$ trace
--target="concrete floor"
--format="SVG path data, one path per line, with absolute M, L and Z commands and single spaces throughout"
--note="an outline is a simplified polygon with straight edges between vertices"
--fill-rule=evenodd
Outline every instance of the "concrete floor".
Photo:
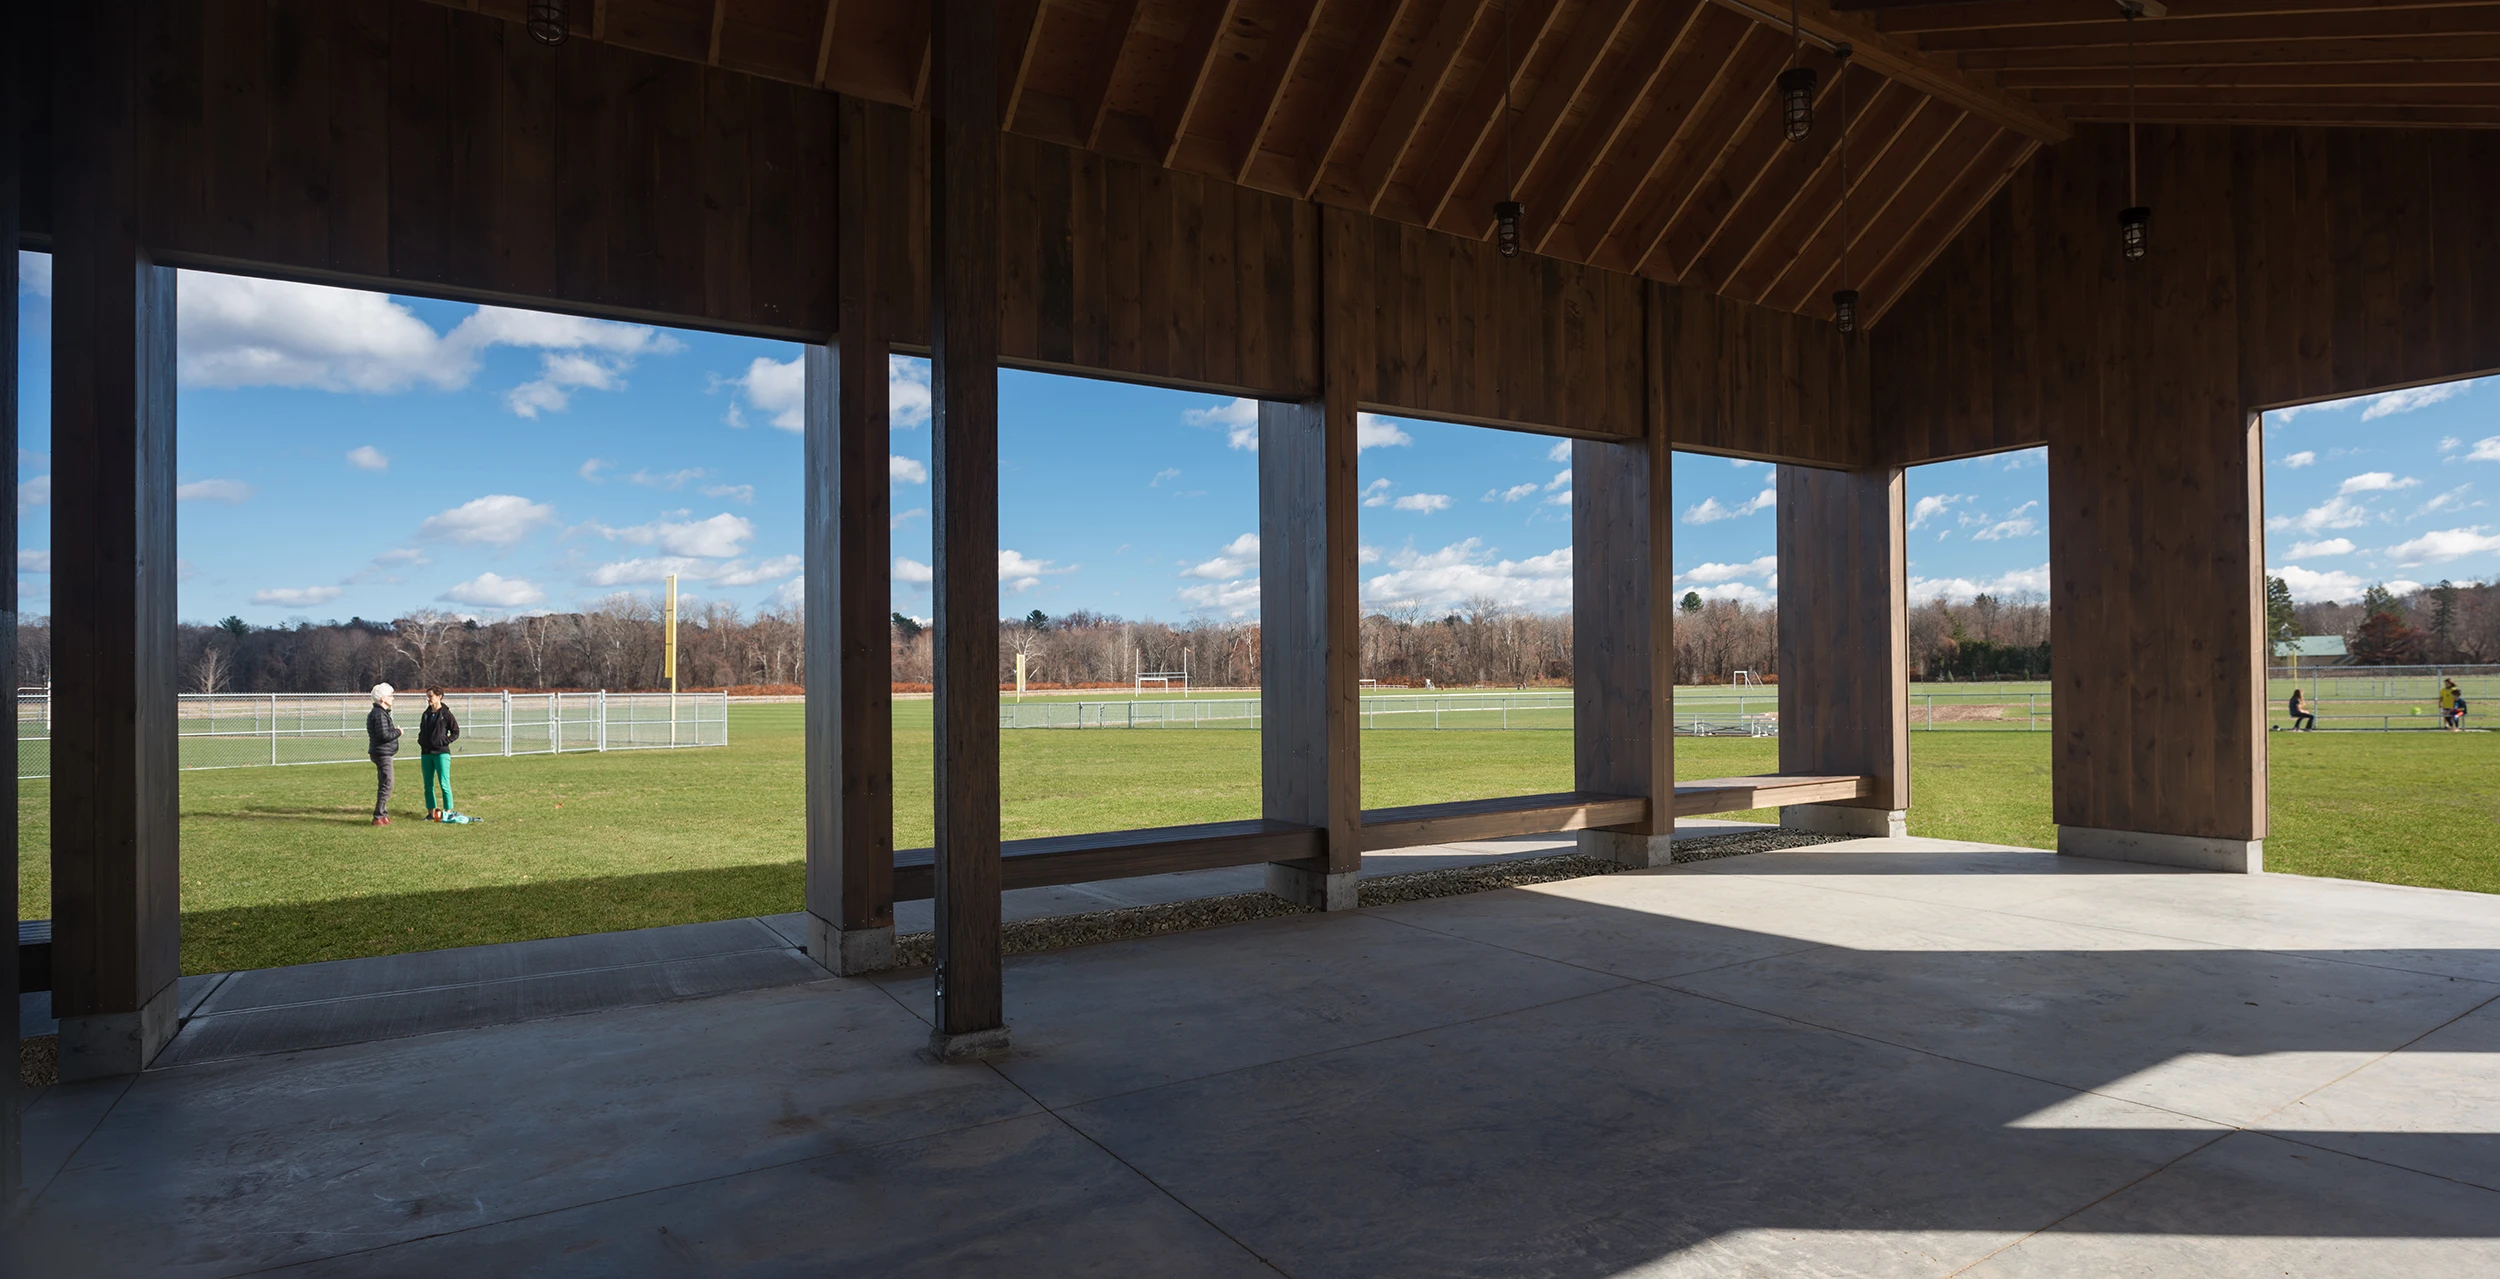
M 15 1234 L 12 1274 L 605 1275 L 1711 1275 L 2500 1274 L 2500 897 L 2275 876 L 2205 875 L 1928 840 L 1868 840 L 1324 916 L 1302 916 L 1010 960 L 1008 998 L 1017 1051 L 998 1067 L 924 1064 L 928 974 L 814 980 L 366 1042 L 161 1066 L 134 1080 L 50 1088 L 29 1112 L 30 1173 L 40 1192 Z

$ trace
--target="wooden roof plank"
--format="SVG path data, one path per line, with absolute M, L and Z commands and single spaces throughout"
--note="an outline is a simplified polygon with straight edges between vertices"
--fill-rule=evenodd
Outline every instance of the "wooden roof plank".
M 1305 151 L 1301 193 L 1304 199 L 1313 198 L 1339 147 L 1349 135 L 1354 108 L 1377 81 L 1389 60 L 1384 53 L 1389 36 L 1409 9 L 1421 0 L 1336 0 L 1368 12 L 1370 21 L 1349 47 L 1349 56 L 1359 62 L 1360 73 L 1340 76 L 1337 91 L 1319 117 L 1321 134 Z
M 1232 22 L 1240 0 L 1223 0 L 1219 3 L 1203 3 L 1193 6 L 1193 20 L 1177 55 L 1177 65 L 1182 79 L 1177 90 L 1169 94 L 1155 120 L 1155 139 L 1162 150 L 1164 167 L 1174 167 L 1211 75 L 1211 66 L 1221 34 Z
M 1837 144 L 1827 147 L 1808 179 L 1773 217 L 1762 222 L 1762 231 L 1739 262 L 1722 272 L 1724 295 L 1759 304 L 1789 265 L 1812 256 L 1838 256 L 1839 244 L 1830 244 L 1828 254 L 1819 252 L 1827 236 L 1835 240 L 1842 206 L 1842 150 Z M 1875 89 L 1851 125 L 1847 187 L 1851 213 L 1862 215 L 1855 198 L 1869 165 L 1912 120 L 1921 102 L 1932 101 L 1893 81 L 1875 79 Z
M 1958 123 L 1969 118 L 1947 104 L 1923 97 L 1899 130 L 1859 168 L 1852 181 L 1852 224 L 1849 244 L 1853 261 L 1868 250 L 1870 229 L 1883 225 L 1883 213 L 1900 199 Z M 1798 311 L 1836 286 L 1837 252 L 1827 257 L 1800 258 L 1790 264 L 1762 295 L 1762 303 L 1780 310 Z
M 1085 147 L 1098 148 L 1109 109 L 1111 88 L 1120 65 L 1136 42 L 1142 8 L 1140 0 L 1111 0 L 1104 10 L 1103 31 L 1112 38 L 1107 46 L 1100 50 L 1098 60 L 1085 66 L 1081 80 L 1082 90 L 1074 99 L 1078 120 L 1085 125 Z
M 1860 285 L 1862 325 L 1872 329 L 1925 270 L 1993 198 L 2042 143 L 2008 130 L 1994 137 L 1929 212 Z
M 1414 141 L 1431 103 L 1445 91 L 1458 54 L 1488 7 L 1491 0 L 1442 0 L 1442 7 L 1422 46 L 1417 50 L 1384 119 L 1374 133 L 1371 144 L 1356 167 L 1355 184 L 1366 211 L 1377 209 Z
M 2062 121 L 2019 95 L 2011 94 L 1968 75 L 1950 59 L 1925 50 L 1919 42 L 1886 33 L 1864 17 L 1835 11 L 1827 0 L 1791 0 L 1800 26 L 1822 40 L 1850 42 L 1855 60 L 1871 70 L 2000 125 L 2046 142 L 2064 141 L 2070 133 Z M 1777 16 L 1760 0 L 1716 0 L 1761 21 L 1775 21 Z
M 1235 182 L 1247 184 L 1254 163 L 1276 121 L 1284 97 L 1283 90 L 1303 56 L 1316 23 L 1318 0 L 1285 0 L 1279 25 L 1269 33 L 1266 52 L 1260 62 L 1252 92 L 1252 103 L 1256 109 L 1250 126 L 1236 143 L 1229 165 Z
M 1515 81 L 1517 71 L 1532 64 L 1537 50 L 1556 37 L 1555 24 L 1563 9 L 1555 0 L 1522 0 L 1524 12 L 1511 14 L 1510 44 L 1519 54 L 1516 66 L 1506 67 L 1502 55 L 1503 34 L 1497 29 L 1491 42 L 1495 51 L 1482 60 L 1483 71 L 1409 185 L 1417 192 L 1419 213 L 1425 225 L 1437 225 L 1448 206 L 1461 195 L 1461 185 L 1480 157 L 1489 155 L 1496 170 L 1500 167 L 1506 122 L 1515 136 L 1516 120 L 1505 121 L 1506 86 L 1513 89 L 1507 100 L 1515 116 L 1517 108 Z M 1580 42 L 1567 43 L 1564 55 L 1567 59 Z M 1598 0 L 1625 8 L 1625 0 Z M 1584 14 L 1583 31 L 1589 25 Z
M 1737 34 L 1737 44 L 1726 57 L 1723 73 L 1714 76 L 1682 117 L 1640 181 L 1608 220 L 1603 231 L 1585 244 L 1589 260 L 1598 265 L 1627 272 L 1635 269 L 1707 173 L 1709 161 L 1717 156 L 1759 101 L 1768 96 L 1767 76 L 1788 59 L 1789 43 L 1762 26 L 1752 24 Z M 1605 214 L 1601 204 L 1593 211 Z

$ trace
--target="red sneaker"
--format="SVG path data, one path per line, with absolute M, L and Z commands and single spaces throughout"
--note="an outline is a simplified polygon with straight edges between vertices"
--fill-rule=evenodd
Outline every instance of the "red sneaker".
M 387 826 L 391 824 L 389 819 L 385 816 L 374 819 L 372 824 L 376 826 Z

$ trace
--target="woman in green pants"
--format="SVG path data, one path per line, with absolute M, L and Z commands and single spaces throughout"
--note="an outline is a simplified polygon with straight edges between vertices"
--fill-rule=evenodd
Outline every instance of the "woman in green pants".
M 428 820 L 439 821 L 455 810 L 449 775 L 449 751 L 461 732 L 458 722 L 446 703 L 442 688 L 434 687 L 426 690 L 427 706 L 421 717 L 419 740 L 421 755 L 421 770 Z

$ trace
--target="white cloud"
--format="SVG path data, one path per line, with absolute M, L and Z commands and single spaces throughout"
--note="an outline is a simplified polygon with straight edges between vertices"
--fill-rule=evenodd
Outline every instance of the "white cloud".
M 2394 491 L 2418 486 L 2419 480 L 2411 477 L 2399 478 L 2388 472 L 2370 472 L 2349 477 L 2339 485 L 2338 496 L 2367 492 Z
M 1259 565 L 1260 539 L 1256 533 L 1245 533 L 1225 545 L 1216 556 L 1183 570 L 1185 576 L 1214 580 L 1237 578 L 1256 569 Z
M 703 486 L 698 490 L 701 495 L 718 499 L 724 499 L 751 505 L 754 499 L 754 485 L 711 484 Z
M 707 472 L 701 468 L 688 468 L 656 475 L 645 468 L 623 478 L 629 483 L 644 487 L 672 491 L 682 488 L 686 483 L 703 477 Z
M 328 603 L 341 595 L 341 588 L 333 586 L 299 588 L 270 588 L 254 591 L 252 598 L 253 604 L 295 607 Z
M 2026 502 L 2003 520 L 1995 521 L 1981 520 L 1982 525 L 1972 536 L 1974 540 L 1993 541 L 2032 536 L 2039 531 L 2037 521 L 2024 513 L 2037 506 L 2037 502 Z
M 577 470 L 578 478 L 594 484 L 604 482 L 602 471 L 613 467 L 614 463 L 608 460 L 597 458 L 586 459 Z
M 500 345 L 548 351 L 539 378 L 509 393 L 508 405 L 525 416 L 563 407 L 571 390 L 586 387 L 614 388 L 637 357 L 682 350 L 679 341 L 652 327 L 482 306 L 442 335 L 405 306 L 379 293 L 200 272 L 184 272 L 178 290 L 179 377 L 187 385 L 221 388 L 277 386 L 359 393 L 398 393 L 421 385 L 440 390 L 458 390 L 472 383 L 485 351 Z
M 931 366 L 928 360 L 898 355 L 889 355 L 889 424 L 896 429 L 911 429 L 927 424 L 932 414 Z
M 1703 563 L 1675 576 L 1675 583 L 1679 586 L 1714 584 L 1748 578 L 1769 578 L 1777 573 L 1778 562 L 1775 554 L 1739 564 Z
M 1356 442 L 1358 451 L 1379 447 L 1402 447 L 1412 444 L 1412 438 L 1391 419 L 1368 413 L 1358 413 L 1356 417 Z
M 2349 555 L 2355 551 L 2355 544 L 2349 539 L 2339 537 L 2318 541 L 2303 541 L 2295 543 L 2288 553 L 2298 558 Z
M 18 250 L 19 290 L 22 295 L 49 298 L 53 290 L 52 258 L 50 254 Z
M 893 560 L 892 579 L 900 583 L 925 585 L 933 582 L 934 576 L 932 566 L 910 558 L 898 556 Z
M 2500 436 L 2492 436 L 2477 441 L 2466 456 L 2466 460 L 2500 462 Z
M 1688 592 L 1700 595 L 1704 600 L 1721 600 L 1734 601 L 1754 607 L 1769 607 L 1777 602 L 1775 582 L 1767 588 L 1740 581 L 1731 581 L 1694 587 Z
M 1776 507 L 1776 488 L 1765 488 L 1756 497 L 1734 507 L 1720 505 L 1714 497 L 1705 499 L 1701 504 L 1687 509 L 1682 516 L 1683 522 L 1697 525 L 1750 516 Z
M 2304 450 L 2287 455 L 2280 460 L 2287 469 L 2301 469 L 2313 465 L 2317 460 L 2317 454 L 2313 451 Z
M 1182 416 L 1184 423 L 1194 426 L 1222 429 L 1226 432 L 1229 448 L 1245 451 L 1256 451 L 1258 439 L 1258 401 L 1247 397 L 1236 397 L 1220 405 L 1184 410 Z
M 1373 508 L 1387 506 L 1391 500 L 1387 492 L 1392 486 L 1392 482 L 1385 478 L 1377 478 L 1365 486 L 1360 494 L 1363 506 Z
M 2364 583 L 2352 573 L 2338 571 L 2317 572 L 2294 565 L 2284 565 L 2273 570 L 2273 575 L 2284 580 L 2295 602 L 2306 603 L 2355 600 L 2363 593 Z
M 2500 535 L 2487 534 L 2484 526 L 2476 526 L 2431 532 L 2387 548 L 2386 554 L 2398 564 L 2407 567 L 2456 559 L 2468 555 L 2500 551 Z
M 2416 512 L 2416 516 L 2483 505 L 2479 502 L 2467 502 L 2464 497 L 2471 489 L 2471 484 L 2458 486 L 2431 498 Z
M 1573 442 L 1567 438 L 1556 442 L 1548 451 L 1546 455 L 1547 460 L 1559 463 L 1567 463 L 1571 461 Z
M 1913 508 L 1907 529 L 1918 530 L 1933 519 L 1946 513 L 1952 505 L 1972 500 L 1971 495 L 1963 494 L 1931 495 L 1920 498 Z
M 492 572 L 484 572 L 474 579 L 454 585 L 439 597 L 445 602 L 495 608 L 518 608 L 540 603 L 546 598 L 545 591 L 525 579 L 502 577 Z
M 1449 509 L 1453 500 L 1446 494 L 1418 493 L 1398 497 L 1393 504 L 1393 509 L 1423 513 L 1431 513 Z
M 19 484 L 19 500 L 21 505 L 43 505 L 49 503 L 51 492 L 51 476 L 47 474 L 34 477 Z
M 1488 490 L 1482 500 L 1509 503 L 1536 494 L 1542 486 L 1533 481 L 1526 481 L 1505 489 Z
M 18 569 L 21 573 L 40 574 L 52 572 L 52 552 L 47 550 L 19 550 L 18 555 Z
M 2369 513 L 2367 509 L 2339 495 L 2294 517 L 2272 517 L 2266 523 L 2270 531 L 2293 529 L 2308 533 L 2314 533 L 2327 529 L 2355 528 L 2367 523 Z
M 1175 596 L 1195 612 L 1220 612 L 1228 618 L 1244 618 L 1257 614 L 1260 598 L 1260 578 L 1252 577 L 1184 587 Z
M 895 513 L 889 517 L 889 530 L 901 527 L 904 522 L 913 518 L 925 517 L 927 513 L 926 509 L 914 507 Z
M 350 451 L 345 456 L 350 465 L 358 469 L 377 472 L 387 470 L 390 464 L 390 458 L 371 445 L 364 445 Z
M 889 455 L 889 479 L 893 482 L 920 484 L 928 482 L 927 468 L 917 460 L 899 455 Z
M 2049 569 L 2045 563 L 2035 568 L 2010 571 L 1991 579 L 1979 580 L 1958 577 L 1944 579 L 1912 578 L 1907 586 L 1906 595 L 1912 603 L 1942 598 L 1948 602 L 1968 600 L 1982 593 L 1998 596 L 2029 594 L 2045 597 L 2049 587 Z
M 783 584 L 774 594 L 774 600 L 777 607 L 788 609 L 803 606 L 805 599 L 805 580 L 803 575 L 791 579 Z
M 420 536 L 466 544 L 481 544 L 508 548 L 520 542 L 534 530 L 554 520 L 553 507 L 508 494 L 484 496 L 424 519 L 419 528 Z
M 181 484 L 176 489 L 176 498 L 181 501 L 213 501 L 228 504 L 239 504 L 250 499 L 256 492 L 253 486 L 240 481 L 228 479 L 210 479 Z
M 663 519 L 647 524 L 622 528 L 594 525 L 590 528 L 609 540 L 635 545 L 654 546 L 671 556 L 726 558 L 741 554 L 756 530 L 748 519 L 726 512 L 701 520 Z
M 1359 565 L 1366 565 L 1376 563 L 1383 559 L 1384 553 L 1379 547 L 1375 546 L 1358 544 L 1357 560 Z
M 1176 480 L 1182 476 L 1183 472 L 1178 468 L 1166 468 L 1157 472 L 1149 481 L 1149 488 L 1155 488 L 1159 487 L 1168 480 Z
M 1375 606 L 1393 606 L 1410 603 L 1432 610 L 1463 607 L 1477 598 L 1489 598 L 1506 607 L 1552 613 L 1569 607 L 1572 599 L 1572 549 L 1566 546 L 1545 554 L 1518 560 L 1494 560 L 1478 539 L 1470 538 L 1426 554 L 1407 548 L 1387 556 L 1391 571 L 1365 581 L 1364 599 Z
M 1573 501 L 1573 493 L 1568 490 L 1548 496 L 1542 504 L 1552 506 L 1569 507 Z
M 2019 450 L 2007 454 L 2003 469 L 2009 471 L 2028 469 L 2035 466 L 2045 465 L 2047 458 L 2047 451 L 2043 446 L 2029 449 Z
M 1573 473 L 1571 469 L 1567 467 L 1555 475 L 1543 486 L 1546 491 L 1551 492 L 1570 487 L 1572 483 Z
M 804 358 L 798 357 L 785 362 L 760 356 L 753 359 L 745 373 L 721 381 L 736 388 L 746 404 L 765 414 L 772 425 L 785 431 L 798 432 L 804 430 Z M 731 426 L 742 427 L 746 424 L 737 400 L 733 399 L 727 419 Z M 922 415 L 925 420 L 925 378 L 924 374 Z
M 2445 384 L 2401 390 L 2370 397 L 2361 419 L 2369 421 L 2439 403 L 2463 394 L 2472 384 L 2468 382 L 2454 382 Z
M 751 563 L 742 559 L 716 560 L 677 556 L 647 557 L 599 565 L 583 576 L 585 584 L 602 587 L 638 584 L 657 584 L 673 573 L 685 581 L 702 582 L 724 587 L 746 587 L 779 580 L 803 571 L 803 559 L 795 555 L 786 555 Z
M 1044 575 L 1062 575 L 1075 572 L 1078 566 L 1073 565 L 1062 567 L 1052 561 L 1031 559 L 1012 549 L 1002 549 L 998 556 L 998 568 L 1001 589 L 1012 592 L 1022 592 L 1037 584 Z

